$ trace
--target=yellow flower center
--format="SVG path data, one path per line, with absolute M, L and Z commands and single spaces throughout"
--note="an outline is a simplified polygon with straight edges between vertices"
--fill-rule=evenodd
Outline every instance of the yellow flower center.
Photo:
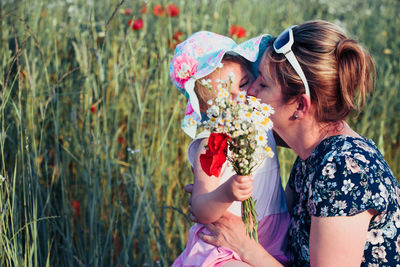
M 265 118 L 261 123 L 263 126 L 267 126 L 270 120 L 269 118 Z

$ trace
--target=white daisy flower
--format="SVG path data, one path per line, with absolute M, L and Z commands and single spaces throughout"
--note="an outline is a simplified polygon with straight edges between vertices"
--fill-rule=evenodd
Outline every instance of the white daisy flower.
M 248 96 L 248 99 L 247 99 L 250 106 L 253 107 L 259 105 L 260 105 L 260 103 L 259 99 L 255 98 L 257 97 L 252 96 Z
M 240 102 L 241 103 L 242 103 L 241 109 L 242 108 L 244 107 L 244 103 L 241 102 L 244 102 L 246 99 L 246 93 L 245 91 L 241 91 L 240 93 L 239 91 L 238 97 L 237 95 L 236 101 Z

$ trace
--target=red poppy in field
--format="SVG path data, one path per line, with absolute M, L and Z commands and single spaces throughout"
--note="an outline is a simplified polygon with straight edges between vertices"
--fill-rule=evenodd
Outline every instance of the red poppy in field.
M 118 137 L 117 139 L 118 143 L 123 144 L 124 140 L 122 137 Z
M 176 31 L 173 36 L 173 40 L 176 40 L 177 42 L 181 42 L 180 36 L 181 36 L 185 33 L 177 31 Z
M 184 33 L 183 32 L 175 31 L 175 33 L 173 35 L 172 39 L 169 39 L 168 42 L 169 48 L 174 49 L 175 49 L 177 45 L 181 42 L 182 42 L 181 37 Z
M 178 16 L 179 14 L 179 7 L 174 4 L 169 4 L 167 7 L 167 11 L 169 16 L 174 17 Z
M 135 20 L 132 26 L 132 29 L 137 31 L 138 30 L 142 29 L 144 27 L 144 23 L 142 19 L 137 19 L 139 20 Z
M 236 35 L 238 38 L 242 38 L 246 36 L 246 30 L 242 27 L 238 25 L 232 25 L 230 29 L 230 36 L 232 37 Z
M 92 105 L 90 108 L 90 109 L 93 114 L 96 113 L 97 109 L 96 105 Z
M 163 16 L 165 13 L 166 12 L 164 8 L 161 4 L 158 4 L 154 6 L 153 9 L 153 14 L 156 16 Z
M 126 9 L 125 10 L 124 14 L 128 16 L 130 16 L 132 12 L 132 9 L 128 8 Z
M 80 218 L 81 215 L 80 210 L 80 205 L 79 201 L 75 200 L 72 200 L 71 203 L 71 205 L 74 211 L 74 215 L 79 218 Z
M 142 4 L 141 9 L 141 13 L 143 14 L 147 13 L 148 9 L 147 11 L 147 5 L 146 4 Z

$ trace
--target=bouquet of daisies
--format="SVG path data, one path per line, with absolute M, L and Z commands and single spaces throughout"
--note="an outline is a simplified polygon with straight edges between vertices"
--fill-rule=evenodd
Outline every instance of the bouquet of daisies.
M 208 120 L 203 123 L 203 126 L 211 132 L 206 149 L 206 153 L 200 156 L 200 161 L 202 168 L 209 176 L 213 175 L 218 177 L 226 159 L 230 162 L 237 174 L 245 176 L 251 174 L 254 169 L 261 164 L 267 156 L 273 157 L 274 154 L 269 146 L 265 131 L 272 129 L 273 124 L 269 117 L 274 111 L 269 105 L 261 103 L 256 97 L 246 95 L 246 92 L 241 92 L 238 96 L 236 100 L 231 99 L 230 88 L 234 78 L 233 73 L 229 75 L 229 81 L 217 80 L 217 95 L 214 101 L 210 100 L 207 104 L 211 105 L 207 111 Z M 257 241 L 257 229 L 258 225 L 256 217 L 257 216 L 252 197 L 242 202 L 242 219 L 246 226 L 248 234 Z M 201 80 L 202 85 L 212 90 L 209 80 Z

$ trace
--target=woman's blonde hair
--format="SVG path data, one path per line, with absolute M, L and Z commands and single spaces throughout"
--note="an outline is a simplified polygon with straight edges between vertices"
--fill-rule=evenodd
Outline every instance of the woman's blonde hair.
M 293 28 L 293 32 L 295 41 L 293 45 L 292 50 L 300 64 L 310 87 L 311 103 L 316 105 L 316 117 L 319 122 L 335 122 L 345 119 L 352 110 L 362 109 L 365 102 L 365 96 L 374 90 L 376 73 L 372 58 L 366 50 L 357 42 L 347 37 L 341 28 L 329 22 L 323 21 L 310 21 Z M 304 86 L 300 78 L 290 64 L 282 54 L 277 54 L 270 45 L 266 52 L 267 63 L 263 70 L 269 73 L 273 73 L 273 77 L 282 88 L 283 102 L 294 101 L 298 96 L 305 93 Z

